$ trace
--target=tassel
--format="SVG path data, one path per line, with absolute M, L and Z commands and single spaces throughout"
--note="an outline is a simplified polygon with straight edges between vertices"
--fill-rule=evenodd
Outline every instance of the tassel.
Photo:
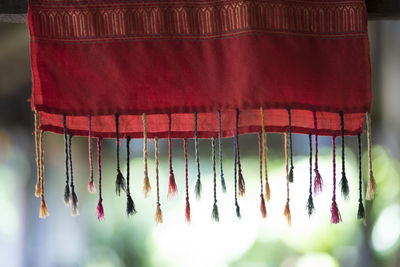
M 104 219 L 104 211 L 102 203 L 103 199 L 102 198 L 102 185 L 101 158 L 101 142 L 102 138 L 98 136 L 97 141 L 97 151 L 98 169 L 98 179 L 99 195 L 99 199 L 96 212 L 97 212 L 97 219 L 100 221 Z
M 267 152 L 266 137 L 264 121 L 264 111 L 262 107 L 260 107 L 261 116 L 262 134 L 263 153 L 264 168 L 265 176 L 265 188 L 266 198 L 268 202 L 270 199 L 270 188 L 268 180 L 267 163 Z
M 144 170 L 144 178 L 143 191 L 145 198 L 147 198 L 149 193 L 150 193 L 151 189 L 150 181 L 148 175 L 148 159 L 147 140 L 147 128 L 146 117 L 146 113 L 144 113 L 142 114 L 143 126 L 143 135 L 144 133 L 143 140 L 143 150 Z
M 89 153 L 90 174 L 90 180 L 88 186 L 88 191 L 93 194 L 96 193 L 93 176 L 93 168 L 92 149 L 92 138 L 91 119 L 91 115 L 88 115 L 88 123 L 89 135 L 88 139 Z
M 289 182 L 290 184 L 289 177 L 289 167 L 288 152 L 289 154 L 288 145 L 288 133 L 286 132 L 284 133 L 285 149 L 285 160 L 286 178 L 286 182 L 287 196 L 287 200 L 284 211 L 284 216 L 286 217 L 288 225 L 291 226 L 291 216 L 289 204 L 290 200 L 289 193 Z
M 169 171 L 170 175 L 169 179 L 168 196 L 169 197 L 173 197 L 177 192 L 177 186 L 175 181 L 175 177 L 173 172 L 172 163 L 172 149 L 171 130 L 171 115 L 169 112 L 168 116 L 169 122 L 168 137 L 169 155 Z
M 117 176 L 115 184 L 116 186 L 116 193 L 119 197 L 120 195 L 121 190 L 125 191 L 126 189 L 125 179 L 122 174 L 120 170 L 119 151 L 120 142 L 119 137 L 119 115 L 117 114 L 115 114 L 116 130 L 116 136 L 117 154 Z
M 69 150 L 67 134 L 66 121 L 66 116 L 64 112 L 63 115 L 63 119 L 64 137 L 65 157 L 66 178 L 66 181 L 64 193 L 64 200 L 65 206 L 69 206 L 71 195 L 70 196 L 69 179 L 69 157 L 68 159 L 69 153 L 68 149 Z
M 332 224 L 336 224 L 342 221 L 341 217 L 336 201 L 336 165 L 335 140 L 336 136 L 332 136 L 332 143 L 333 163 L 333 193 L 331 211 L 331 222 Z
M 292 128 L 291 123 L 292 125 L 291 116 L 291 109 L 289 108 L 287 108 L 289 125 L 289 137 L 290 155 L 290 165 L 289 178 L 289 182 L 293 183 L 294 175 L 293 157 L 293 153 L 292 136 Z
M 235 198 L 236 214 L 239 219 L 241 219 L 240 207 L 239 206 L 237 198 L 237 151 L 236 147 L 237 141 L 237 135 L 235 132 L 234 137 L 234 178 L 235 194 Z
M 362 134 L 358 133 L 358 154 L 359 172 L 359 206 L 357 216 L 358 219 L 364 219 L 365 217 L 365 212 L 363 204 L 362 193 L 362 169 L 361 150 L 361 135 Z
M 185 176 L 186 194 L 186 203 L 185 214 L 186 222 L 189 223 L 191 222 L 190 205 L 189 201 L 188 176 L 188 165 L 187 146 L 187 139 L 185 136 L 184 141 L 184 149 L 185 167 Z
M 244 178 L 242 174 L 241 164 L 240 159 L 239 138 L 238 124 L 239 120 L 239 111 L 240 110 L 236 109 L 236 133 L 237 137 L 236 140 L 237 158 L 238 169 L 239 173 L 238 172 L 239 178 L 239 196 L 244 196 L 245 194 L 245 183 Z
M 72 157 L 72 148 L 71 150 L 72 142 L 72 134 L 69 134 L 69 161 L 71 180 L 70 178 L 71 196 L 70 202 L 71 201 L 72 212 L 72 216 L 77 216 L 79 215 L 78 204 L 78 200 L 77 196 L 75 192 L 73 176 Z
M 39 156 L 40 158 L 40 147 L 39 149 L 40 144 L 38 132 L 38 126 L 39 116 L 37 111 L 35 109 L 34 114 L 34 127 L 35 147 L 36 156 L 37 176 L 37 182 L 35 188 L 35 196 L 40 198 L 41 194 L 40 190 L 41 192 L 40 176 L 41 176 L 40 172 L 41 170 L 40 161 Z
M 289 203 L 289 199 L 286 203 L 284 211 L 284 213 L 283 213 L 286 218 L 288 225 L 291 226 L 291 213 Z
M 197 179 L 195 187 L 195 192 L 197 200 L 200 200 L 201 196 L 202 188 L 202 186 L 200 178 L 200 168 L 199 149 L 198 131 L 197 128 L 197 113 L 195 110 L 194 114 L 195 128 L 194 127 L 195 139 L 195 150 L 197 166 L 197 173 L 198 171 Z
M 127 210 L 126 208 L 127 214 L 128 216 L 136 214 L 137 212 L 135 208 L 135 205 L 131 196 L 130 191 L 130 143 L 131 139 L 130 136 L 127 136 L 126 142 L 127 156 L 127 173 L 126 177 L 127 181 L 126 193 L 127 197 Z
M 369 177 L 367 189 L 366 198 L 368 200 L 373 200 L 376 192 L 376 185 L 372 169 L 372 155 L 371 126 L 371 121 L 370 114 L 366 113 L 367 128 L 367 132 L 368 158 L 368 165 Z
M 309 217 L 313 214 L 314 210 L 314 206 L 312 194 L 312 135 L 310 132 L 308 136 L 309 138 L 309 173 L 310 177 L 309 184 L 309 196 L 307 204 L 307 208 Z
M 44 195 L 44 158 L 43 143 L 43 139 L 44 133 L 45 132 L 41 131 L 39 133 L 40 149 L 39 147 L 40 155 L 39 161 L 40 163 L 40 178 L 39 176 L 40 184 L 40 190 L 41 204 L 39 214 L 39 218 L 45 218 L 49 216 L 49 214 L 47 206 L 45 202 Z
M 259 153 L 259 161 L 260 179 L 260 193 L 261 201 L 260 210 L 263 218 L 266 218 L 266 209 L 264 197 L 263 192 L 263 183 L 262 162 L 263 158 L 262 139 L 262 132 L 259 132 L 258 135 Z
M 158 224 L 163 222 L 162 213 L 160 206 L 161 205 L 160 203 L 159 184 L 159 146 L 158 137 L 155 137 L 155 156 L 156 174 L 156 179 L 157 197 L 157 204 L 155 216 L 155 222 Z
M 216 182 L 216 150 L 215 137 L 213 137 L 211 138 L 212 150 L 212 161 L 214 180 L 213 178 L 214 186 L 214 203 L 212 213 L 212 219 L 217 222 L 219 222 L 219 216 L 217 204 Z
M 341 191 L 344 198 L 344 199 L 348 200 L 349 198 L 349 188 L 348 181 L 346 177 L 345 170 L 345 155 L 344 136 L 344 119 L 343 112 L 340 112 L 339 115 L 340 115 L 341 123 L 342 151 L 342 177 L 340 181 Z
M 223 169 L 223 165 L 222 156 L 223 158 L 222 151 L 222 134 L 221 117 L 221 112 L 222 111 L 218 110 L 218 114 L 219 130 L 219 137 L 218 135 L 219 141 L 219 155 L 220 167 L 221 175 L 220 173 L 221 185 L 223 193 L 226 193 L 226 185 L 224 177 Z
M 316 113 L 317 112 L 313 111 L 314 122 L 315 140 L 315 166 L 314 170 L 315 174 L 314 185 L 314 194 L 318 194 L 322 192 L 323 182 L 323 181 L 318 169 L 318 133 L 317 118 Z

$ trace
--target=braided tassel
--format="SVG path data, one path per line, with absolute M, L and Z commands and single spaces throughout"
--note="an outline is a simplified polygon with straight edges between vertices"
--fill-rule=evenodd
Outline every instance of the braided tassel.
M 70 196 L 69 177 L 69 150 L 67 133 L 66 120 L 66 116 L 64 112 L 63 114 L 63 123 L 64 137 L 65 157 L 66 178 L 65 182 L 64 199 L 65 206 L 69 206 L 70 202 L 71 194 Z
M 289 137 L 290 155 L 290 165 L 289 178 L 289 182 L 291 182 L 292 183 L 294 179 L 294 174 L 293 157 L 293 153 L 292 136 L 292 130 L 291 109 L 289 108 L 287 108 L 289 125 Z
M 37 176 L 37 182 L 35 186 L 35 195 L 36 197 L 40 197 L 41 195 L 41 186 L 40 179 L 41 173 L 40 158 L 40 141 L 38 131 L 38 127 L 39 115 L 37 111 L 35 109 L 34 114 L 34 127 L 35 147 L 36 156 Z
M 367 189 L 366 198 L 368 200 L 373 200 L 376 192 L 376 183 L 373 175 L 372 166 L 372 155 L 371 126 L 371 121 L 370 114 L 366 113 L 367 128 L 367 132 L 368 158 L 368 163 L 369 177 Z
M 40 164 L 40 190 L 41 204 L 39 212 L 39 218 L 45 218 L 49 216 L 48 208 L 47 207 L 44 197 L 44 160 L 43 141 L 44 131 L 40 131 L 39 133 L 40 147 L 39 152 L 40 150 L 40 160 L 39 158 Z
M 341 123 L 341 129 L 342 149 L 342 177 L 339 184 L 341 187 L 341 191 L 344 198 L 344 199 L 348 200 L 349 198 L 349 187 L 348 182 L 345 171 L 345 155 L 344 136 L 344 121 L 343 112 L 340 112 L 339 115 L 340 115 Z
M 149 181 L 148 172 L 148 159 L 147 140 L 147 131 L 146 114 L 144 113 L 142 114 L 143 126 L 143 135 L 144 133 L 143 140 L 143 150 L 144 170 L 144 177 L 143 192 L 145 197 L 147 198 L 148 195 L 151 190 L 150 179 Z
M 212 150 L 212 161 L 214 180 L 213 178 L 214 186 L 214 202 L 212 212 L 212 219 L 217 222 L 219 222 L 219 215 L 217 203 L 216 183 L 216 158 L 215 137 L 213 137 L 211 138 Z
M 332 224 L 336 224 L 342 221 L 341 217 L 336 201 L 336 165 L 335 146 L 335 137 L 337 136 L 332 136 L 332 142 L 333 162 L 333 193 L 331 211 L 331 222 Z
M 361 151 L 361 135 L 362 134 L 358 133 L 358 154 L 359 172 L 359 204 L 357 216 L 358 219 L 364 219 L 365 217 L 365 212 L 363 204 L 362 193 L 362 170 Z
M 318 133 L 317 118 L 316 113 L 317 112 L 313 111 L 314 122 L 315 138 L 315 166 L 314 170 L 315 174 L 314 185 L 314 194 L 318 194 L 323 191 L 322 190 L 323 185 L 323 181 L 318 169 Z
M 121 190 L 125 191 L 126 189 L 125 179 L 122 174 L 120 170 L 119 151 L 120 142 L 119 137 L 119 114 L 115 114 L 116 132 L 116 139 L 117 159 L 117 175 L 115 183 L 116 187 L 116 193 L 119 197 L 120 195 Z
M 73 176 L 72 157 L 72 148 L 71 150 L 72 142 L 72 134 L 69 134 L 69 161 L 71 180 L 70 178 L 71 196 L 70 202 L 71 201 L 72 212 L 72 216 L 78 216 L 79 214 L 78 204 L 78 200 L 77 196 L 75 192 L 74 180 Z
M 91 120 L 91 115 L 88 115 L 88 123 L 89 135 L 88 139 L 89 153 L 90 174 L 90 180 L 88 186 L 88 191 L 93 194 L 96 193 L 93 176 L 93 168 L 92 149 L 92 139 Z
M 264 168 L 265 176 L 265 192 L 266 200 L 269 201 L 270 199 L 270 187 L 268 179 L 267 164 L 267 144 L 266 146 L 267 139 L 265 131 L 264 118 L 264 111 L 262 107 L 260 107 L 261 116 L 262 134 L 263 153 Z
M 195 110 L 194 114 L 194 118 L 195 126 L 194 124 L 195 144 L 195 149 L 197 168 L 197 179 L 195 187 L 195 192 L 197 200 L 200 200 L 201 196 L 202 188 L 202 186 L 200 178 L 200 167 L 199 148 L 198 132 L 197 127 L 197 113 Z
M 309 196 L 307 204 L 307 208 L 309 217 L 313 214 L 314 210 L 314 206 L 312 194 L 312 135 L 310 132 L 308 136 L 309 138 L 309 172 L 310 176 L 309 185 Z
M 219 130 L 219 137 L 218 135 L 219 141 L 219 153 L 220 169 L 221 173 L 220 175 L 222 191 L 225 193 L 226 193 L 226 185 L 224 177 L 223 169 L 222 152 L 222 134 L 221 129 L 222 131 L 221 122 L 221 112 L 222 111 L 218 110 L 218 114 Z
M 238 125 L 239 121 L 239 111 L 240 110 L 236 109 L 236 133 L 237 137 L 236 140 L 237 158 L 238 169 L 239 181 L 239 196 L 244 196 L 245 194 L 245 182 L 242 173 L 240 158 L 239 137 Z
M 127 136 L 126 142 L 127 156 L 127 173 L 126 177 L 127 181 L 126 190 L 127 202 L 127 206 L 126 211 L 128 216 L 133 215 L 137 213 L 135 206 L 135 205 L 131 196 L 130 189 L 130 143 L 131 139 L 130 136 Z
M 159 185 L 159 146 L 158 137 L 155 137 L 155 156 L 156 174 L 156 178 L 157 196 L 157 203 L 155 217 L 155 222 L 158 224 L 163 222 L 163 218 L 162 213 L 160 206 L 161 206 L 160 202 Z
M 291 226 L 291 213 L 289 204 L 290 200 L 289 193 L 289 169 L 288 152 L 289 154 L 288 147 L 288 133 L 286 132 L 284 133 L 285 147 L 285 163 L 286 175 L 286 179 L 287 185 L 286 183 L 287 195 L 287 201 L 284 209 L 284 213 L 283 213 L 286 218 L 288 225 Z
M 97 219 L 100 221 L 104 219 L 104 211 L 102 203 L 103 199 L 102 198 L 102 181 L 101 162 L 101 143 L 102 139 L 103 138 L 99 137 L 97 139 L 97 150 L 98 170 L 98 179 L 99 195 L 99 199 L 96 211 L 97 215 Z
M 237 151 L 236 147 L 237 141 L 236 143 L 237 136 L 235 132 L 234 137 L 234 176 L 235 196 L 234 194 L 235 198 L 236 214 L 239 220 L 240 219 L 241 219 L 240 207 L 238 203 L 237 194 Z
M 172 149 L 171 130 L 171 115 L 169 112 L 168 116 L 169 122 L 168 137 L 169 155 L 169 175 L 170 173 L 169 180 L 168 193 L 168 197 L 173 197 L 177 192 L 177 186 L 175 181 L 175 177 L 173 172 L 172 163 Z
M 258 135 L 259 153 L 259 160 L 260 178 L 260 195 L 261 199 L 260 208 L 261 214 L 263 218 L 266 218 L 267 214 L 266 212 L 266 208 L 263 191 L 263 185 L 262 162 L 263 157 L 262 140 L 262 132 L 259 132 Z
M 188 180 L 188 165 L 187 146 L 187 139 L 185 136 L 184 141 L 184 149 L 185 167 L 185 175 L 186 193 L 186 199 L 185 216 L 186 222 L 189 223 L 191 222 L 190 205 L 189 201 Z

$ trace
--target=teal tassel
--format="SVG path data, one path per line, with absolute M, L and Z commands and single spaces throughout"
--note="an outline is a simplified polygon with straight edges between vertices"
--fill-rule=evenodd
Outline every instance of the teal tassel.
M 214 203 L 212 213 L 212 219 L 217 222 L 219 222 L 219 216 L 218 207 L 216 203 Z
M 308 213 L 309 217 L 313 214 L 315 208 L 314 207 L 312 195 L 310 194 L 308 199 L 307 206 Z
M 198 178 L 196 182 L 195 189 L 196 198 L 199 200 L 201 198 L 202 186 L 200 178 Z
M 348 181 L 344 172 L 342 172 L 342 177 L 340 181 L 341 191 L 343 196 L 347 201 L 349 198 L 349 188 Z

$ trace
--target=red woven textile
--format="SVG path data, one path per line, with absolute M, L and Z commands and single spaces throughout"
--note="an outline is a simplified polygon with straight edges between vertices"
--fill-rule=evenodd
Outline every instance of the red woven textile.
M 222 114 L 222 136 L 233 136 L 235 124 L 235 108 L 240 110 L 239 132 L 244 133 L 258 132 L 261 126 L 260 107 L 265 109 L 265 124 L 267 132 L 285 132 L 288 127 L 287 107 L 292 110 L 292 132 L 307 133 L 314 131 L 313 111 L 317 112 L 319 135 L 340 135 L 340 111 L 344 112 L 345 134 L 352 135 L 362 131 L 364 114 L 370 110 L 371 98 L 369 49 L 366 8 L 363 0 L 246 0 L 187 0 L 131 1 L 119 0 L 87 1 L 31 0 L 28 18 L 31 40 L 31 56 L 33 79 L 32 108 L 41 112 L 41 129 L 62 133 L 62 113 L 67 114 L 67 129 L 75 135 L 88 135 L 87 115 L 91 114 L 93 136 L 115 137 L 114 113 L 120 113 L 120 133 L 122 137 L 129 135 L 134 138 L 143 138 L 142 112 L 147 114 L 148 136 L 166 137 L 168 129 L 168 112 L 172 113 L 172 138 L 194 137 L 194 111 L 198 111 L 198 129 L 200 138 L 216 136 L 218 132 L 218 109 Z

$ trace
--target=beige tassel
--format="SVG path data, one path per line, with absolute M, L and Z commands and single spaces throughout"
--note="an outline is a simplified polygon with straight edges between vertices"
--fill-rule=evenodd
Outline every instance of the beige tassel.
M 266 142 L 267 144 L 267 139 L 265 131 L 264 114 L 264 112 L 263 107 L 260 107 L 261 116 L 262 134 L 263 153 L 264 170 L 265 174 L 265 186 L 266 200 L 269 201 L 270 199 L 270 188 L 268 179 L 267 164 L 267 147 Z
M 157 197 L 157 206 L 155 216 L 154 218 L 156 223 L 158 224 L 163 222 L 162 213 L 160 206 L 161 206 L 160 202 L 159 189 L 159 148 L 158 137 L 155 137 L 155 156 L 156 174 L 156 179 Z
M 37 111 L 34 111 L 34 128 L 35 146 L 36 156 L 37 176 L 37 182 L 35 188 L 35 196 L 39 198 L 41 194 L 40 177 L 41 176 L 40 171 L 41 170 L 40 163 L 40 147 L 39 149 L 40 143 L 38 132 L 38 127 L 39 115 Z
M 148 175 L 148 159 L 147 140 L 147 133 L 146 114 L 144 113 L 142 114 L 143 126 L 143 130 L 144 138 L 143 136 L 144 141 L 143 145 L 143 149 L 144 169 L 144 179 L 143 192 L 145 197 L 149 197 L 148 196 L 151 190 L 151 187 Z
M 366 200 L 373 200 L 376 192 L 376 185 L 372 169 L 372 154 L 371 149 L 372 151 L 371 130 L 371 123 L 370 114 L 366 112 L 367 130 L 367 134 L 368 154 L 368 165 L 369 177 L 366 195 Z
M 39 218 L 45 218 L 49 216 L 49 213 L 44 198 L 44 158 L 43 143 L 43 139 L 44 133 L 45 132 L 41 131 L 39 133 L 40 149 L 39 147 L 40 154 L 39 152 L 40 171 L 40 175 L 39 179 L 40 183 L 40 190 L 41 204 L 39 214 Z
M 288 154 L 288 133 L 286 132 L 284 133 L 285 145 L 285 157 L 286 173 L 286 177 L 287 185 L 286 183 L 287 191 L 287 200 L 284 211 L 284 216 L 286 217 L 288 225 L 291 226 L 291 214 L 289 204 L 290 200 L 289 193 L 289 173 Z

